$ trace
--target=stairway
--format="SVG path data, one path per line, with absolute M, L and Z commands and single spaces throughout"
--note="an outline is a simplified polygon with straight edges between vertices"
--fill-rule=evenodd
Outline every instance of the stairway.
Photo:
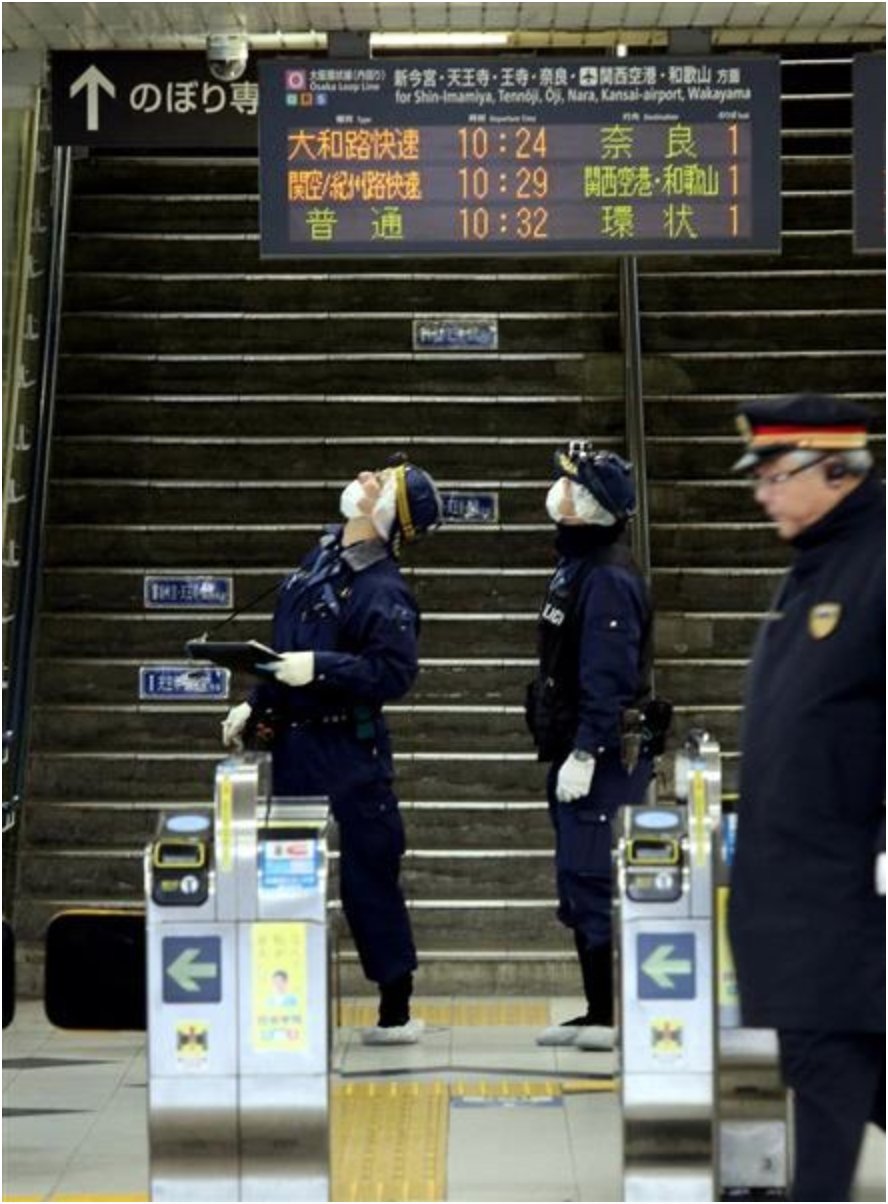
M 420 949 L 423 992 L 578 990 L 570 945 L 555 919 L 551 848 L 542 777 L 524 730 L 521 702 L 533 665 L 536 609 L 551 562 L 551 532 L 542 506 L 553 445 L 575 433 L 622 450 L 623 422 L 615 260 L 259 261 L 255 161 L 92 157 L 77 164 L 68 262 L 29 791 L 22 822 L 17 928 L 34 966 L 45 921 L 64 905 L 140 906 L 142 849 L 161 810 L 210 798 L 224 704 L 138 702 L 138 666 L 179 660 L 183 643 L 219 617 L 143 609 L 145 572 L 230 572 L 238 606 L 290 570 L 335 513 L 339 490 L 358 468 L 377 466 L 398 447 L 435 475 L 442 487 L 498 490 L 501 520 L 496 526 L 449 525 L 405 557 L 405 570 L 423 608 L 420 679 L 406 701 L 388 708 L 409 845 L 404 878 Z M 809 387 L 878 400 L 883 386 L 883 264 L 850 256 L 850 174 L 847 99 L 786 101 L 783 256 L 644 259 L 640 267 L 659 689 L 678 703 L 677 732 L 702 722 L 723 741 L 733 788 L 742 665 L 786 555 L 743 486 L 728 475 L 738 446 L 731 415 L 743 397 Z M 417 315 L 498 314 L 500 350 L 494 353 L 413 353 L 410 326 Z M 850 66 L 784 66 L 784 89 L 803 96 L 849 91 Z M 267 602 L 229 627 L 232 637 L 267 637 Z M 343 988 L 361 989 L 360 973 L 342 937 Z

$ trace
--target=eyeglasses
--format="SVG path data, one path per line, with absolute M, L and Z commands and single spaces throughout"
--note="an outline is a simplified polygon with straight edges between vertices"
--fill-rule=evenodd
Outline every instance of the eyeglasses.
M 772 487 L 781 485 L 792 478 L 823 462 L 828 457 L 822 456 L 810 462 L 789 470 L 770 474 L 753 475 L 748 482 L 751 488 L 755 490 L 764 487 Z

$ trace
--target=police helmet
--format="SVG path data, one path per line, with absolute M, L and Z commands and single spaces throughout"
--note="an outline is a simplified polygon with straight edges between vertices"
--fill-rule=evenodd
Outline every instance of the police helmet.
M 412 543 L 422 535 L 436 528 L 443 520 L 443 504 L 437 487 L 432 477 L 424 470 L 408 462 L 404 453 L 397 453 L 387 462 L 394 478 L 396 511 L 393 537 L 397 542 Z
M 614 517 L 617 522 L 624 522 L 635 513 L 636 497 L 631 464 L 615 453 L 607 451 L 595 451 L 591 441 L 575 439 L 556 449 L 554 456 L 554 470 L 556 476 L 565 476 L 587 489 L 603 508 Z

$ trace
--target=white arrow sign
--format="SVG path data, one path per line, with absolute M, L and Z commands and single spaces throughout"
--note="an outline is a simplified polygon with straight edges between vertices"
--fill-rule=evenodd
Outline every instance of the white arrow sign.
M 86 87 L 87 101 L 87 131 L 95 131 L 99 130 L 99 89 L 103 90 L 112 98 L 116 98 L 116 89 L 114 85 L 93 63 L 73 82 L 69 90 L 69 96 L 73 98 Z

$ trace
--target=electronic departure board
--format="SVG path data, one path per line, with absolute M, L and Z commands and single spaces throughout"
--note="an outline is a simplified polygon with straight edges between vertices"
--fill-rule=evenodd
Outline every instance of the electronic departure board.
M 687 57 L 587 59 L 270 60 L 260 65 L 260 169 L 261 253 L 266 256 L 515 253 L 763 251 L 779 249 L 779 63 L 773 58 Z
M 854 246 L 857 251 L 885 252 L 886 238 L 885 191 L 886 148 L 885 144 L 886 126 L 886 69 L 884 55 L 858 55 L 853 60 L 853 178 Z

